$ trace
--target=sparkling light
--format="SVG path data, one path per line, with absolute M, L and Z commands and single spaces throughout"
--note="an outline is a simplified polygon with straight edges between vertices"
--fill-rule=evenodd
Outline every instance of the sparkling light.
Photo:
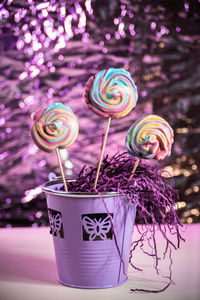
M 123 36 L 125 34 L 124 29 L 124 24 L 123 22 L 119 23 L 118 28 L 118 30 L 119 34 Z
M 198 169 L 198 166 L 195 164 L 193 164 L 191 168 L 193 169 L 191 170 L 195 170 L 194 171 Z
M 48 15 L 48 10 L 47 9 L 43 9 L 42 11 L 42 15 L 43 17 L 47 17 Z
M 71 161 L 69 160 L 68 159 L 65 163 L 65 167 L 69 169 L 72 169 L 73 167 L 73 165 Z
M 2 160 L 7 157 L 8 157 L 9 153 L 9 151 L 7 151 L 0 154 L 0 160 Z
M 65 48 L 66 44 L 64 36 L 60 36 L 57 43 L 56 42 L 55 48 L 55 52 L 58 52 L 60 49 Z
M 106 40 L 110 40 L 111 38 L 111 36 L 108 32 L 105 36 Z
M 9 17 L 9 13 L 8 10 L 4 9 L 6 8 L 0 7 L 0 20 L 5 19 L 3 18 L 8 18 Z
M 19 39 L 16 44 L 17 49 L 19 50 L 23 49 L 24 45 L 24 41 L 20 39 Z
M 188 128 L 184 127 L 185 128 L 177 128 L 176 131 L 177 133 L 182 134 L 187 133 L 188 132 Z
M 156 29 L 156 23 L 155 22 L 151 22 L 151 29 L 154 30 Z
M 78 25 L 78 28 L 83 29 L 82 33 L 83 32 L 86 25 L 86 16 L 84 12 L 85 11 L 81 11 Z
M 39 186 L 35 188 L 30 190 L 26 190 L 25 193 L 25 198 L 24 196 L 21 200 L 22 203 L 26 203 L 31 201 L 32 200 L 38 195 L 41 193 L 42 193 L 42 189 L 41 186 Z
M 32 41 L 32 37 L 30 33 L 28 32 L 27 33 L 26 32 L 24 36 L 24 40 L 26 43 L 30 43 Z
M 50 69 L 50 72 L 53 73 L 55 72 L 55 67 L 53 65 Z
M 94 14 L 93 13 L 93 10 L 91 6 L 91 0 L 86 0 L 85 3 L 86 10 L 87 10 L 90 15 Z
M 28 105 L 30 105 L 34 104 L 34 97 L 35 96 L 31 95 L 29 96 L 24 99 L 24 103 Z
M 193 219 L 194 218 L 190 217 L 188 218 L 187 219 L 187 223 L 189 224 L 193 223 Z
M 41 218 L 43 214 L 42 211 L 37 211 L 39 212 L 36 212 L 35 216 L 37 219 Z
M 38 150 L 38 148 L 35 144 L 31 144 L 29 147 L 27 152 L 29 153 L 27 154 L 34 155 Z
M 192 215 L 199 216 L 200 214 L 199 210 L 195 208 L 193 209 L 191 209 L 191 213 Z
M 194 186 L 193 190 L 194 190 L 195 193 L 198 193 L 200 189 L 199 186 Z
M 66 8 L 63 6 L 61 6 L 60 11 L 60 15 L 61 17 L 65 17 L 66 15 Z
M 3 117 L 1 118 L 0 119 L 0 126 L 3 126 L 5 123 L 5 118 Z
M 72 37 L 73 35 L 71 23 L 72 21 L 72 15 L 68 15 L 65 19 L 64 24 L 65 32 L 67 33 L 67 37 L 68 39 Z
M 45 3 L 41 3 L 36 6 L 37 11 L 38 10 L 42 10 L 48 7 L 49 6 L 49 2 L 43 2 Z
M 27 12 L 27 10 L 23 8 L 21 8 L 23 9 L 19 8 L 14 16 L 15 22 L 17 23 L 22 19 L 24 18 Z
M 185 11 L 188 12 L 189 10 L 189 3 L 185 2 L 187 3 L 184 3 Z
M 119 19 L 117 18 L 114 19 L 114 24 L 117 25 L 119 24 Z
M 40 73 L 40 69 L 39 69 L 35 67 L 30 74 L 30 77 L 34 78 Z
M 186 207 L 186 202 L 184 201 L 180 201 L 176 203 L 174 207 L 175 211 L 176 210 Z
M 13 201 L 9 198 L 7 198 L 6 201 L 7 204 L 9 204 Z

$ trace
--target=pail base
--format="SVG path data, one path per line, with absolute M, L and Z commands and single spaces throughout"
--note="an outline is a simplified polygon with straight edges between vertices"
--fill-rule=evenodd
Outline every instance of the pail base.
M 63 285 L 75 288 L 86 289 L 98 289 L 111 288 L 119 286 L 123 284 L 127 281 L 128 277 L 127 276 L 124 280 L 117 284 L 110 285 L 98 286 L 99 285 L 95 286 L 91 286 L 87 285 L 89 286 L 74 285 L 70 283 L 64 282 L 58 278 L 57 280 L 59 280 L 57 281 Z

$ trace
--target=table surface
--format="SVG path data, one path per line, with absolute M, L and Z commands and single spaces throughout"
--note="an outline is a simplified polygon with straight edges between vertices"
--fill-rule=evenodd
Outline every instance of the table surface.
M 64 286 L 57 282 L 57 274 L 52 237 L 49 233 L 49 228 L 45 227 L 35 228 L 14 228 L 0 229 L 0 299 L 5 300 L 34 300 L 38 299 L 45 300 L 79 299 L 83 300 L 88 299 L 96 300 L 101 299 L 109 300 L 134 299 L 140 300 L 145 299 L 170 299 L 175 300 L 179 299 L 184 300 L 188 299 L 195 300 L 200 299 L 200 224 L 192 224 L 183 227 L 182 235 L 186 240 L 177 251 L 173 251 L 173 281 L 176 282 L 163 292 L 158 294 L 139 292 L 130 292 L 131 288 L 161 289 L 168 282 L 165 278 L 157 275 L 153 268 L 152 260 L 147 257 L 143 257 L 140 252 L 134 254 L 134 261 L 136 261 L 138 266 L 143 266 L 143 272 L 135 270 L 130 266 L 128 273 L 128 278 L 127 282 L 120 286 L 112 288 L 91 290 L 87 289 L 78 289 Z M 167 276 L 169 260 L 164 267 Z M 132 237 L 134 238 L 139 234 L 136 228 Z M 162 243 L 162 238 L 158 236 L 159 242 Z

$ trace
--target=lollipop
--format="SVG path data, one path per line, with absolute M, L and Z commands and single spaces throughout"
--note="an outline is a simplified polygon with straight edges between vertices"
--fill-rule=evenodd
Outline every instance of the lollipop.
M 34 120 L 33 126 L 31 132 L 32 137 L 36 145 L 42 150 L 46 152 L 51 152 L 56 151 L 57 156 L 65 188 L 66 192 L 67 190 L 66 183 L 64 177 L 61 161 L 58 149 L 62 149 L 70 147 L 75 141 L 77 137 L 79 128 L 78 121 L 75 115 L 71 109 L 67 106 L 66 106 L 61 103 L 55 103 L 45 110 L 46 109 L 39 110 L 34 116 L 33 122 Z
M 94 188 L 96 188 L 97 183 L 101 164 L 105 147 L 106 142 L 111 120 L 111 117 L 118 118 L 126 116 L 136 105 L 138 96 L 137 92 L 137 88 L 134 82 L 131 77 L 129 72 L 121 68 L 109 68 L 111 69 L 101 71 L 95 76 L 90 77 L 86 86 L 85 96 L 85 100 L 89 108 L 95 113 L 103 117 L 107 117 L 108 119 L 100 158 L 96 175 Z
M 127 152 L 132 155 L 138 157 L 135 165 L 132 171 L 130 179 L 132 178 L 134 173 L 141 158 L 147 159 L 151 159 L 162 160 L 171 155 L 171 147 L 174 140 L 173 135 L 173 131 L 167 121 L 160 117 L 155 115 L 148 115 L 150 116 L 143 117 L 137 120 L 130 128 L 127 134 L 126 139 L 126 144 Z
M 137 92 L 137 88 L 129 72 L 121 68 L 109 68 L 111 69 L 101 71 L 95 76 L 90 77 L 86 87 L 86 91 L 85 96 L 88 107 L 94 112 L 99 115 L 103 117 L 110 117 L 119 118 L 125 116 L 135 107 L 138 97 Z

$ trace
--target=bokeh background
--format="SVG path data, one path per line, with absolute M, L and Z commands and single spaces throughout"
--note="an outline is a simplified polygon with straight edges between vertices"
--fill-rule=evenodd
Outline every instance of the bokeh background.
M 89 111 L 84 101 L 84 90 L 88 78 L 103 69 L 111 67 L 124 67 L 130 72 L 138 88 L 139 98 L 136 108 L 126 117 L 112 120 L 105 153 L 110 155 L 125 151 L 124 141 L 128 129 L 137 118 L 152 113 L 162 116 L 171 124 L 176 134 L 171 156 L 159 164 L 159 168 L 168 171 L 174 178 L 174 186 L 180 190 L 180 200 L 177 204 L 177 211 L 182 223 L 200 222 L 200 180 L 199 173 L 200 151 L 200 127 L 199 118 L 200 96 L 200 1 L 173 0 L 163 1 L 122 0 L 118 1 L 96 0 L 73 1 L 61 0 L 40 1 L 28 0 L 3 0 L 0 5 L 0 134 L 1 138 L 0 155 L 0 227 L 23 226 L 39 226 L 48 224 L 45 198 L 41 190 L 41 184 L 47 181 L 50 172 L 60 175 L 55 154 L 48 154 L 41 151 L 33 144 L 30 135 L 33 113 L 58 101 L 71 107 L 79 119 L 80 131 L 78 138 L 71 148 L 61 152 L 66 176 L 75 176 L 85 164 L 95 166 L 98 160 L 106 124 L 106 120 Z

